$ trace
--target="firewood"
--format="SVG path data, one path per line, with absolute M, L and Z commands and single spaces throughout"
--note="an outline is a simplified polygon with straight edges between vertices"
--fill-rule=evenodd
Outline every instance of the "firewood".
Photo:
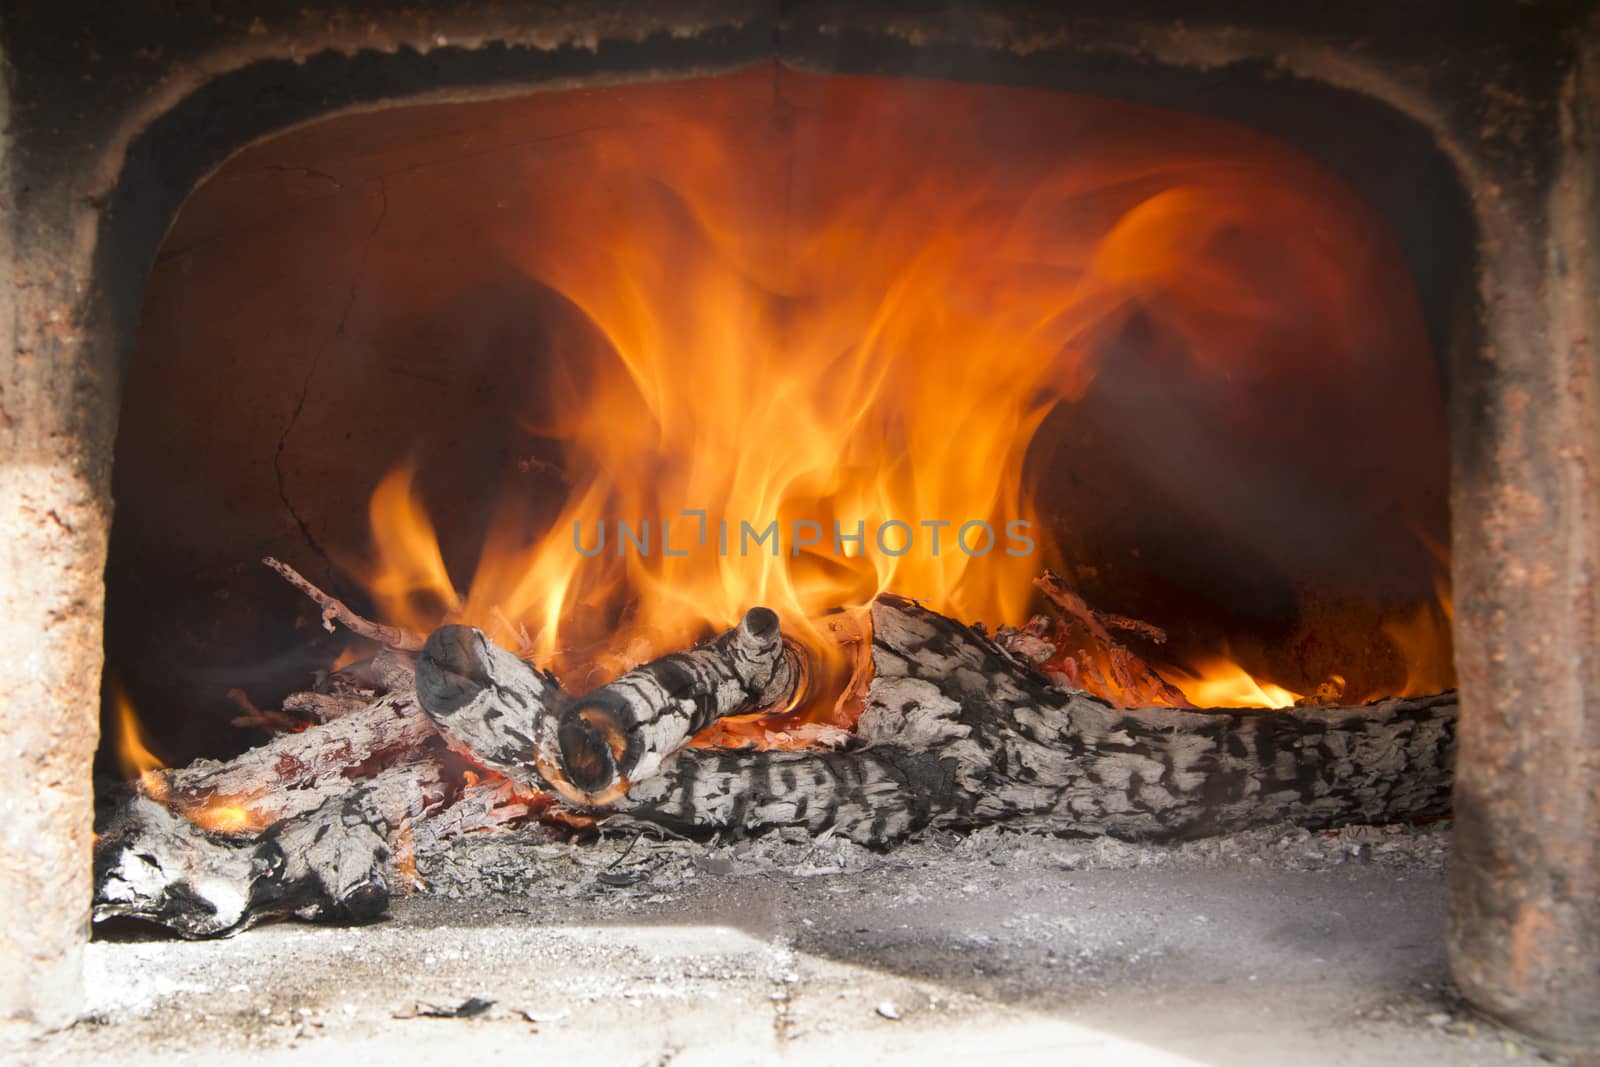
M 415 683 L 422 707 L 451 748 L 477 763 L 501 773 L 531 788 L 546 788 L 545 780 L 534 765 L 537 751 L 554 752 L 555 713 L 567 698 L 557 679 L 496 644 L 477 629 L 459 624 L 441 627 L 428 638 L 423 654 L 418 658 Z
M 288 565 L 272 557 L 265 557 L 262 562 L 321 607 L 324 629 L 334 632 L 334 621 L 338 621 L 353 633 L 393 649 L 412 651 L 421 650 L 423 643 L 422 637 L 402 628 L 375 623 L 359 615 L 342 602 L 321 590 Z
M 738 625 L 702 645 L 652 661 L 562 707 L 556 719 L 560 777 L 552 779 L 564 796 L 580 804 L 602 805 L 624 795 L 634 780 L 648 780 L 691 736 L 722 718 L 781 706 L 794 696 L 805 674 L 797 649 L 784 641 L 776 613 L 759 606 L 747 612 Z
M 732 751 L 681 747 L 690 734 L 717 719 L 785 701 L 802 682 L 803 668 L 769 613 L 756 608 L 738 627 L 699 647 L 655 661 L 579 700 L 568 699 L 555 680 L 466 626 L 437 630 L 416 662 L 416 692 L 406 682 L 407 657 L 384 668 L 396 687 L 360 709 L 274 740 L 235 759 L 149 775 L 97 846 L 95 915 L 152 918 L 190 937 L 226 935 L 268 915 L 288 913 L 353 921 L 378 913 L 411 864 L 412 848 L 534 817 L 648 822 L 677 832 L 755 832 L 784 825 L 838 833 L 879 848 L 926 827 L 969 828 L 997 822 L 1061 833 L 1153 840 L 1193 837 L 1288 821 L 1315 828 L 1426 817 L 1448 812 L 1455 733 L 1455 694 L 1359 706 L 1260 710 L 1118 709 L 1092 695 L 1059 688 L 979 632 L 900 597 L 884 595 L 871 608 L 871 679 L 856 732 L 842 751 Z M 472 781 L 461 795 L 441 762 L 441 739 L 506 778 Z M 569 813 L 535 791 L 550 788 L 577 802 L 603 794 L 609 803 Z M 617 783 L 601 794 L 580 785 Z M 244 821 L 214 817 L 237 809 Z M 254 833 L 209 833 L 218 826 Z
M 857 731 L 857 749 L 831 753 L 682 751 L 655 780 L 638 783 L 616 810 L 681 831 L 753 831 L 776 826 L 804 826 L 817 832 L 830 828 L 868 846 L 886 846 L 923 827 L 969 828 L 999 821 L 1056 832 L 1146 840 L 1189 838 L 1284 822 L 1319 828 L 1351 823 L 1408 820 L 1449 811 L 1456 708 L 1454 693 L 1358 706 L 1267 710 L 1116 709 L 1096 697 L 1055 688 L 969 628 L 898 597 L 881 596 L 872 607 L 875 675 Z
M 212 827 L 258 830 L 284 819 L 302 815 L 350 789 L 351 779 L 368 775 L 393 763 L 433 762 L 438 735 L 428 717 L 421 711 L 414 693 L 410 689 L 384 694 L 361 710 L 297 732 L 283 733 L 229 761 L 201 760 L 179 769 L 146 772 L 141 787 L 154 798 L 195 820 Z
M 1086 647 L 1078 657 L 1076 670 L 1079 677 L 1089 676 L 1104 695 L 1116 695 L 1121 705 L 1128 706 L 1146 703 L 1178 708 L 1192 707 L 1183 693 L 1164 678 L 1148 663 L 1111 634 L 1111 630 L 1134 634 L 1158 645 L 1166 641 L 1166 631 L 1140 620 L 1099 611 L 1093 608 L 1058 575 L 1047 568 L 1034 583 L 1062 616 L 1064 635 L 1076 623 L 1087 637 Z M 1073 650 L 1068 639 L 1058 651 L 1069 656 Z M 1110 677 L 1101 676 L 1099 662 L 1102 658 L 1109 671 Z
M 1002 820 L 1063 832 L 1145 839 L 1191 837 L 1286 821 L 1312 826 L 1416 818 L 1448 811 L 1455 711 L 1454 695 L 1354 707 L 1209 711 L 1163 708 L 1120 710 L 1089 694 L 1060 690 L 969 627 L 887 594 L 873 603 L 872 678 L 853 749 L 840 752 L 727 752 L 687 749 L 664 761 L 656 778 L 635 776 L 614 809 L 680 830 L 756 830 L 785 824 L 837 830 L 866 845 L 886 845 L 924 826 L 971 827 Z M 523 781 L 539 777 L 534 739 L 548 735 L 559 691 L 554 682 L 474 631 L 454 628 L 424 653 L 419 668 L 419 695 L 444 729 L 470 748 L 472 734 L 488 734 L 494 747 L 481 761 Z
M 604 805 L 622 797 L 634 782 L 650 778 L 691 736 L 721 718 L 779 706 L 790 700 L 804 680 L 804 666 L 797 651 L 783 639 L 776 614 L 759 606 L 748 611 L 738 625 L 697 647 L 652 661 L 578 699 L 567 699 L 553 678 L 540 673 L 469 627 L 444 627 L 430 637 L 418 664 L 416 684 L 422 704 L 444 734 L 478 761 L 532 787 L 552 789 L 577 805 Z
M 307 724 L 307 719 L 286 713 L 291 710 L 287 705 L 284 711 L 258 708 L 244 690 L 236 687 L 227 691 L 226 697 L 239 708 L 240 714 L 230 720 L 230 725 L 241 727 L 255 727 L 275 733 L 303 729 Z
M 373 702 L 372 695 L 359 695 L 308 691 L 289 695 L 283 699 L 283 712 L 299 714 L 312 722 L 326 723 L 363 710 Z
M 368 921 L 386 911 L 395 881 L 389 837 L 395 829 L 439 804 L 447 793 L 435 769 L 429 774 L 407 766 L 352 785 L 305 813 L 281 821 L 262 834 L 245 836 L 209 833 L 147 796 L 134 795 L 95 846 L 95 921 L 126 917 L 156 922 L 190 939 L 228 936 L 269 917 L 292 914 L 302 918 L 346 922 Z

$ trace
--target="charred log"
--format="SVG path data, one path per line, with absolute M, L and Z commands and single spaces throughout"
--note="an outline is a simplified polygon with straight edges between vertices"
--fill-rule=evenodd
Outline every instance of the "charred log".
M 803 682 L 804 670 L 798 652 L 783 639 L 775 612 L 757 607 L 748 612 L 737 626 L 697 647 L 647 663 L 581 698 L 566 698 L 555 681 L 489 641 L 480 631 L 457 626 L 443 628 L 430 637 L 417 667 L 417 687 L 423 706 L 445 734 L 479 761 L 528 785 L 551 788 L 578 805 L 603 805 L 620 799 L 636 781 L 647 780 L 693 735 L 721 718 L 757 711 L 789 702 Z
M 532 788 L 547 788 L 546 781 L 535 761 L 553 759 L 556 711 L 567 698 L 557 679 L 494 643 L 477 628 L 450 624 L 431 634 L 417 663 L 416 687 L 421 706 L 451 747 L 476 762 Z
M 254 830 L 307 813 L 352 788 L 352 780 L 370 775 L 389 765 L 434 762 L 439 738 L 429 718 L 421 711 L 414 693 L 407 689 L 383 694 L 361 709 L 297 732 L 281 734 L 229 761 L 201 760 L 180 769 L 150 772 L 142 784 L 149 794 L 187 816 L 226 828 Z
M 857 731 L 859 748 L 835 753 L 682 751 L 657 779 L 638 784 L 617 809 L 683 831 L 752 831 L 785 824 L 838 832 L 869 846 L 887 845 L 925 826 L 966 828 L 1001 821 L 1053 831 L 1148 840 L 1190 838 L 1287 821 L 1311 827 L 1416 819 L 1449 811 L 1456 705 L 1454 694 L 1360 706 L 1202 712 L 1169 708 L 1119 710 L 1094 697 L 1053 687 L 968 627 L 897 597 L 883 596 L 873 605 L 873 680 Z
M 324 921 L 359 922 L 378 917 L 387 907 L 397 879 L 389 839 L 395 830 L 440 803 L 447 793 L 437 772 L 407 766 L 355 784 L 306 813 L 279 822 L 261 835 L 241 836 L 209 833 L 146 795 L 133 796 L 95 846 L 95 921 L 126 917 L 155 922 L 189 938 L 225 937 L 267 918 L 284 915 Z
M 805 674 L 797 652 L 783 640 L 776 613 L 759 606 L 747 612 L 738 625 L 701 646 L 655 660 L 560 708 L 556 731 L 560 778 L 553 778 L 564 795 L 576 802 L 600 806 L 622 797 L 635 781 L 649 780 L 691 736 L 722 718 L 780 706 L 793 698 Z
M 1192 837 L 1281 822 L 1317 827 L 1421 818 L 1448 811 L 1455 724 L 1454 694 L 1352 707 L 1202 711 L 1166 708 L 1121 710 L 1085 693 L 1058 688 L 979 632 L 901 598 L 883 595 L 872 606 L 872 677 L 850 748 L 842 751 L 721 751 L 681 747 L 691 734 L 718 718 L 785 701 L 802 682 L 803 669 L 769 612 L 752 611 L 740 626 L 697 648 L 648 664 L 581 700 L 567 697 L 555 681 L 469 627 L 445 627 L 429 638 L 410 689 L 409 658 L 388 653 L 380 672 L 394 691 L 373 695 L 359 667 L 335 675 L 327 696 L 374 699 L 223 763 L 152 774 L 97 845 L 95 916 L 150 918 L 192 938 L 225 935 L 271 914 L 356 921 L 382 911 L 413 847 L 550 814 L 550 786 L 571 798 L 609 797 L 591 813 L 689 832 L 753 832 L 782 825 L 837 832 L 869 846 L 887 846 L 924 827 L 970 828 L 998 821 L 1056 832 L 1150 840 Z M 440 737 L 509 780 L 446 782 Z M 219 806 L 248 814 L 245 824 L 219 818 Z
M 1454 695 L 1360 706 L 1206 712 L 1167 708 L 1120 710 L 1095 697 L 1054 687 L 972 629 L 898 597 L 883 596 L 873 605 L 873 677 L 853 749 L 835 753 L 681 750 L 653 779 L 634 775 L 627 795 L 612 801 L 617 811 L 684 830 L 754 830 L 786 824 L 837 830 L 867 845 L 886 845 L 924 826 L 970 827 L 1002 820 L 1059 831 L 1144 839 L 1190 837 L 1285 821 L 1316 827 L 1423 817 L 1448 811 L 1455 710 Z M 558 728 L 584 701 L 563 703 L 554 682 L 474 631 L 452 628 L 431 640 L 419 667 L 420 697 L 440 724 L 487 765 L 528 782 L 550 781 L 536 746 L 542 742 L 567 759 Z M 487 733 L 492 748 L 477 752 L 470 737 Z M 596 730 L 614 761 L 620 743 Z

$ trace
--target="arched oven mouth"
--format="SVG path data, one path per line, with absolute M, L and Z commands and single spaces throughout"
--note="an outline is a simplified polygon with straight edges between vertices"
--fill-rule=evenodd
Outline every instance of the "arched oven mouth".
M 850 1040 L 921 1032 L 946 998 L 1084 1023 L 1061 963 L 1119 1005 L 1110 1028 L 1155 1041 L 1152 1016 L 1127 999 L 1150 959 L 1195 959 L 1193 1023 L 1229 1018 L 1257 976 L 1281 998 L 1306 972 L 1275 945 L 1315 943 L 1335 1015 L 1375 988 L 1416 992 L 1384 1025 L 1424 1059 L 1469 1034 L 1464 1004 L 1571 1048 L 1594 1032 L 1592 819 L 1593 482 L 1595 16 L 1582 4 L 1538 3 L 1465 13 L 1165 5 L 849 4 L 480 5 L 388 12 L 338 2 L 248 13 L 135 4 L 84 23 L 69 0 L 0 19 L 0 202 L 18 208 L 0 246 L 13 275 L 0 315 L 16 346 L 0 381 L 0 476 L 19 502 L 0 563 L 9 841 L 0 845 L 0 891 L 19 902 L 17 981 L 0 983 L 0 1014 L 58 1023 L 81 1011 L 85 939 L 94 1012 L 141 1028 L 210 1006 L 180 990 L 130 1008 L 143 973 L 183 991 L 228 951 L 248 970 L 216 1011 L 296 1006 L 303 1031 L 337 989 L 325 959 L 375 931 L 424 995 L 407 1004 L 355 974 L 382 1016 L 553 1025 L 554 1014 L 504 1004 L 587 988 L 564 1035 L 589 1035 L 655 980 L 604 969 L 606 926 L 706 997 L 751 992 L 701 963 L 721 950 L 768 975 L 774 1041 L 824 1052 L 805 987 L 872 990 Z M 524 946 L 533 924 L 574 938 L 535 979 L 423 950 L 479 919 Z M 1071 904 L 1093 885 L 1086 907 L 1193 897 L 1206 921 L 1147 938 Z M 1342 950 L 1364 937 L 1344 899 L 1372 900 L 1378 964 Z M 1295 899 L 1326 919 L 1314 937 L 1296 931 Z M 627 1037 L 681 1034 L 706 1032 L 687 1017 Z

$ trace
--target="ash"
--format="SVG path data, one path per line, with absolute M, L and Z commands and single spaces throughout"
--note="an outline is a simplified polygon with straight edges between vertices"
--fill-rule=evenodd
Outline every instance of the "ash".
M 552 842 L 543 829 L 458 836 L 417 857 L 424 893 L 454 899 L 502 895 L 595 900 L 624 909 L 641 902 L 656 903 L 708 876 L 806 878 L 920 870 L 937 880 L 941 868 L 958 869 L 984 862 L 1011 870 L 1070 871 L 1193 870 L 1260 867 L 1286 871 L 1318 871 L 1350 865 L 1406 872 L 1443 871 L 1448 848 L 1449 822 L 1441 821 L 1423 825 L 1355 826 L 1320 832 L 1290 826 L 1266 828 L 1177 844 L 1136 844 L 1105 838 L 1069 838 L 990 826 L 965 835 L 933 830 L 885 852 L 872 851 L 845 838 L 787 828 L 733 843 L 665 838 L 649 827 L 604 829 L 599 840 L 581 843 Z

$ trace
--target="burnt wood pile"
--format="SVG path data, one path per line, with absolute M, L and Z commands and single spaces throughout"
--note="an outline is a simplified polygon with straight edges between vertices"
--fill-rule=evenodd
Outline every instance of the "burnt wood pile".
M 866 847 L 885 848 L 925 828 L 968 829 L 997 822 L 1053 832 L 1144 840 L 1182 839 L 1286 822 L 1313 828 L 1419 819 L 1449 812 L 1457 705 L 1453 693 L 1367 704 L 1270 710 L 1121 709 L 1045 677 L 1032 661 L 974 629 L 898 596 L 880 595 L 870 608 L 871 678 L 855 730 L 838 749 L 764 750 L 688 747 L 690 738 L 725 717 L 784 707 L 806 686 L 807 663 L 770 610 L 753 607 L 735 627 L 698 646 L 645 664 L 587 695 L 572 697 L 550 676 L 469 626 L 444 626 L 426 639 L 363 619 L 280 563 L 268 561 L 321 606 L 325 617 L 387 647 L 370 660 L 333 673 L 321 687 L 283 702 L 297 725 L 235 759 L 146 774 L 102 834 L 96 848 L 96 919 L 128 916 L 158 922 L 189 938 L 226 935 L 272 915 L 355 922 L 381 914 L 396 891 L 414 882 L 415 851 L 465 834 L 545 819 L 573 829 L 626 823 L 689 834 L 750 834 L 785 826 L 844 835 Z M 1143 669 L 1124 654 L 1115 669 L 1138 677 Z M 1103 627 L 1105 619 L 1083 605 L 1081 617 Z

